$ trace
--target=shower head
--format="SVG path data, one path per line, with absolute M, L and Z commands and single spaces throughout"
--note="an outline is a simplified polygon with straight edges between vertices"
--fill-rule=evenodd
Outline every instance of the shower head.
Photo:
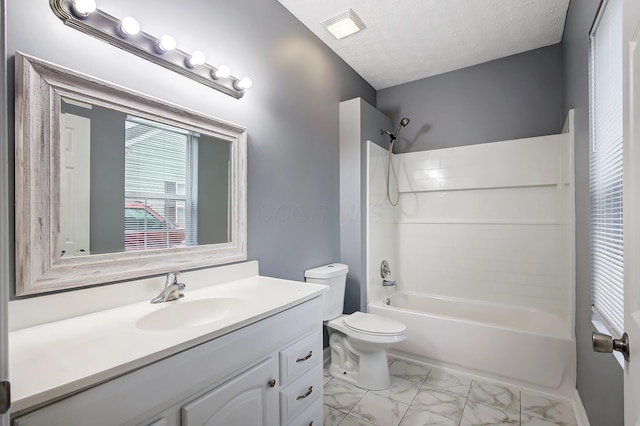
M 410 120 L 409 118 L 405 117 L 400 121 L 400 122 L 395 132 L 395 134 L 396 138 L 402 128 L 405 127 L 409 124 Z
M 402 127 L 406 127 L 409 123 L 410 119 L 406 117 L 403 117 L 394 134 L 386 130 L 382 129 L 380 130 L 380 134 L 386 134 L 390 137 L 391 141 L 392 142 L 396 140 L 400 130 Z

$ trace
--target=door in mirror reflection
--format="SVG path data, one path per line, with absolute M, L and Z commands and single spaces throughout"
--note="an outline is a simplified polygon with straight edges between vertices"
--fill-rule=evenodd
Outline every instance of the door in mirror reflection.
M 122 112 L 65 98 L 62 102 L 61 121 L 60 166 L 61 195 L 60 248 L 64 257 L 131 251 L 162 249 L 230 242 L 230 144 L 226 141 L 204 134 L 132 116 Z

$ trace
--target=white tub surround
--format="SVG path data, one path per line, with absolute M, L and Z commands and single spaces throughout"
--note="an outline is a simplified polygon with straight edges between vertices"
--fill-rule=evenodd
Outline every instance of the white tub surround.
M 216 273 L 230 278 L 228 267 L 197 271 L 201 278 L 210 277 L 215 284 L 207 286 L 206 280 L 190 281 L 189 274 L 184 274 L 180 280 L 186 283 L 185 297 L 173 302 L 150 304 L 148 299 L 123 306 L 12 331 L 9 336 L 10 373 L 12 384 L 12 412 L 18 412 L 102 382 L 234 331 L 319 296 L 326 286 L 257 276 L 257 262 L 250 262 L 249 268 L 255 271 L 256 275 L 226 282 L 216 280 Z M 216 321 L 191 327 L 165 328 L 159 331 L 142 330 L 136 324 L 146 314 L 199 300 L 229 297 L 237 300 L 230 312 Z M 27 314 L 26 310 L 17 307 L 11 312 L 16 316 Z M 55 304 L 72 294 L 55 295 Z M 41 301 L 28 301 L 32 307 L 52 296 L 43 296 Z M 84 290 L 106 291 L 102 288 Z M 247 268 L 240 268 L 246 276 Z M 14 317 L 14 321 L 25 321 Z
M 422 293 L 478 300 L 539 310 L 561 315 L 569 325 L 572 321 L 574 284 L 572 279 L 574 251 L 573 237 L 573 185 L 572 146 L 564 134 L 396 155 L 401 199 L 399 208 L 395 208 L 398 278 L 408 293 Z
M 390 352 L 411 359 L 445 367 L 458 369 L 512 383 L 528 388 L 572 399 L 575 391 L 576 367 L 575 342 L 570 336 L 561 317 L 546 312 L 461 299 L 455 299 L 412 294 L 395 293 L 389 297 L 389 305 L 384 301 L 369 304 L 370 312 L 396 319 L 403 322 L 407 327 L 409 339 L 396 345 Z

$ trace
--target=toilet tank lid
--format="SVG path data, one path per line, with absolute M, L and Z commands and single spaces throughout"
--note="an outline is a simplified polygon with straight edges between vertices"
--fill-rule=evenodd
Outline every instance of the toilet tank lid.
M 305 271 L 305 278 L 331 278 L 347 274 L 348 272 L 348 266 L 344 264 L 336 263 L 326 265 L 306 270 Z

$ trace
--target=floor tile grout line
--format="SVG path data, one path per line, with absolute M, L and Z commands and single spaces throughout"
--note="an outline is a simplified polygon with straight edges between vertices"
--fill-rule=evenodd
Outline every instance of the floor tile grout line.
M 353 405 L 347 414 L 348 417 L 353 410 L 364 398 L 369 392 L 369 390 L 366 390 L 362 397 Z M 361 418 L 357 416 L 352 416 L 355 417 L 359 419 Z M 345 418 L 346 420 L 346 417 Z
M 398 424 L 400 426 L 402 423 L 408 412 L 412 407 L 413 403 L 418 395 L 432 370 L 432 368 L 429 368 L 429 370 L 425 378 L 419 385 L 418 389 L 416 393 L 409 404 L 408 405 L 407 409 L 404 414 L 400 420 Z
M 465 398 L 465 402 L 463 406 L 462 412 L 461 413 L 460 418 L 458 422 L 458 426 L 462 426 L 461 425 L 463 419 L 464 411 L 466 408 L 468 400 L 468 394 Z
M 465 402 L 461 413 L 460 418 L 458 422 L 458 426 L 461 426 L 464 415 L 464 412 L 466 408 L 467 404 L 469 400 L 469 396 L 471 392 L 471 387 L 473 382 L 473 378 L 469 384 L 469 387 L 466 394 L 465 398 Z

